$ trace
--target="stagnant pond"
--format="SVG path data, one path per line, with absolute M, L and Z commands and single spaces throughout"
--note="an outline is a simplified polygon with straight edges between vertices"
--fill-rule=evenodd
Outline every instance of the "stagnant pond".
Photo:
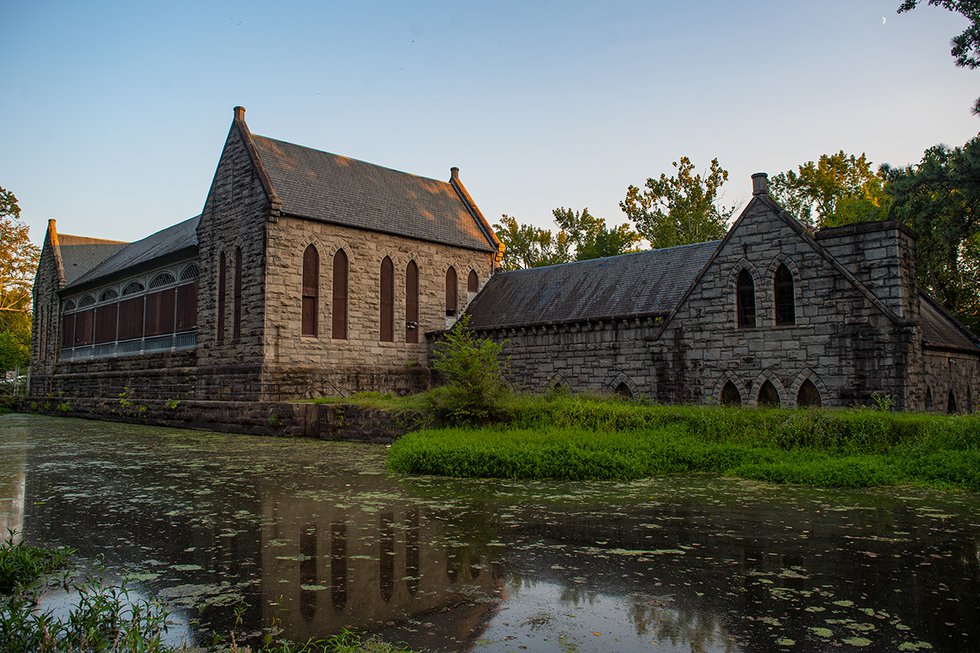
M 814 490 L 700 476 L 623 483 L 513 482 L 400 477 L 386 473 L 382 446 L 227 435 L 25 415 L 0 416 L 0 529 L 14 528 L 33 544 L 75 546 L 83 565 L 101 564 L 116 578 L 127 576 L 138 595 L 159 597 L 173 608 L 170 642 L 199 641 L 210 631 L 229 632 L 235 606 L 247 605 L 243 619 L 249 633 L 278 627 L 294 640 L 327 635 L 348 627 L 430 650 L 467 651 L 980 651 L 980 495 L 896 488 L 867 491 Z

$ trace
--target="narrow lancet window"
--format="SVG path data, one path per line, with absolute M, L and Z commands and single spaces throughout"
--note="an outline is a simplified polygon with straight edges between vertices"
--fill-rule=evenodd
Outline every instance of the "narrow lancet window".
M 390 258 L 386 256 L 382 261 L 380 279 L 380 342 L 392 342 L 394 338 L 394 312 L 393 308 L 394 296 L 394 271 L 393 264 Z
M 776 325 L 790 325 L 795 324 L 795 302 L 794 283 L 792 273 L 785 265 L 781 264 L 776 271 L 774 277 L 775 321 Z
M 306 249 L 303 256 L 302 309 L 302 335 L 314 337 L 318 334 L 317 324 L 318 304 L 319 255 L 315 246 L 311 244 Z
M 217 343 L 223 343 L 225 332 L 225 312 L 226 290 L 226 263 L 224 251 L 219 255 L 218 272 L 218 285 L 216 337 Z
M 741 328 L 748 328 L 755 327 L 756 323 L 756 316 L 754 282 L 750 272 L 743 268 L 739 273 L 737 279 L 737 312 L 738 326 Z
M 333 261 L 332 284 L 332 339 L 347 339 L 348 325 L 348 259 L 345 251 L 341 249 L 336 252 Z
M 408 263 L 406 270 L 406 283 L 405 287 L 406 297 L 406 342 L 411 343 L 417 343 L 419 328 L 418 322 L 419 316 L 419 276 L 418 267 L 414 260 Z
M 240 247 L 236 247 L 234 279 L 234 284 L 233 327 L 233 340 L 238 341 L 241 336 L 242 310 L 242 252 Z
M 454 267 L 449 267 L 446 274 L 446 317 L 456 317 L 458 308 L 458 283 L 456 271 Z

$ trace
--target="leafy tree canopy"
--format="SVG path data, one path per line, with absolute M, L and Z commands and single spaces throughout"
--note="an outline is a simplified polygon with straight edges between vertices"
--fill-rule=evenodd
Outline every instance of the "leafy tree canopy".
M 938 145 L 927 150 L 920 163 L 902 168 L 882 168 L 887 182 L 886 188 L 894 197 L 890 215 L 907 225 L 917 236 L 917 265 L 920 285 L 954 313 L 976 332 L 980 332 L 980 134 L 963 146 L 954 148 Z
M 882 173 L 874 171 L 871 163 L 863 153 L 859 156 L 845 154 L 842 150 L 835 154 L 820 156 L 817 162 L 809 161 L 799 166 L 796 171 L 791 170 L 777 174 L 769 181 L 769 192 L 780 205 L 802 222 L 818 228 L 836 226 L 864 221 L 881 220 L 887 217 L 890 200 L 884 189 Z
M 974 69 L 980 67 L 980 0 L 926 0 L 929 5 L 940 7 L 962 15 L 970 21 L 970 25 L 960 34 L 951 39 L 951 49 L 950 54 L 954 57 L 957 66 Z M 904 0 L 897 12 L 902 13 L 910 11 L 918 5 L 920 0 Z M 977 98 L 972 113 L 980 115 L 980 98 Z
M 606 225 L 605 219 L 592 216 L 587 208 L 577 211 L 563 207 L 552 210 L 558 228 L 554 231 L 520 223 L 513 217 L 504 215 L 495 227 L 496 235 L 506 245 L 501 266 L 505 270 L 522 269 L 615 255 L 629 251 L 639 240 L 639 235 L 627 224 L 611 228 Z
M 26 367 L 29 361 L 31 330 L 31 289 L 40 251 L 29 239 L 29 227 L 20 221 L 20 210 L 17 199 L 12 192 L 0 187 L 0 286 L 0 373 L 9 370 Z
M 677 175 L 669 177 L 662 173 L 658 179 L 648 178 L 643 189 L 630 185 L 625 200 L 620 203 L 621 208 L 632 222 L 640 237 L 646 239 L 654 249 L 719 239 L 725 235 L 727 223 L 736 207 L 721 207 L 717 205 L 719 189 L 728 178 L 728 172 L 720 166 L 717 158 L 713 159 L 706 175 L 696 174 L 694 165 L 688 157 L 684 156 L 672 163 Z

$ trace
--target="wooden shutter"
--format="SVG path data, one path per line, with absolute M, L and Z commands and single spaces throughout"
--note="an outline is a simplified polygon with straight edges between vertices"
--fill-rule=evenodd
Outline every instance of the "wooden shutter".
M 114 302 L 97 307 L 95 318 L 95 343 L 100 344 L 112 342 L 116 341 L 118 306 L 118 302 Z
M 348 259 L 343 249 L 336 251 L 333 261 L 332 282 L 332 338 L 337 339 L 346 339 L 348 324 Z
M 394 283 L 393 264 L 390 258 L 386 256 L 381 263 L 380 288 L 380 341 L 385 342 L 392 342 L 394 331 Z
M 233 330 L 233 340 L 238 341 L 241 336 L 242 308 L 242 256 L 241 247 L 236 247 L 236 254 L 234 280 Z
M 319 275 L 319 257 L 317 249 L 311 244 L 306 248 L 303 258 L 302 318 L 302 336 L 318 336 L 318 297 Z
M 458 308 L 458 284 L 457 275 L 454 267 L 449 267 L 446 274 L 446 316 L 451 317 L 456 315 Z
M 175 290 L 171 288 L 167 290 L 146 294 L 146 319 L 145 336 L 152 336 L 174 333 Z
M 139 296 L 131 299 L 121 301 L 119 304 L 119 326 L 118 339 L 119 341 L 141 338 L 143 334 L 144 296 Z
M 178 332 L 187 331 L 196 328 L 197 308 L 196 302 L 198 285 L 196 281 L 192 283 L 177 287 L 177 305 L 176 330 Z
M 467 293 L 477 293 L 479 284 L 478 276 L 475 270 L 471 270 L 468 276 L 467 285 Z
M 223 251 L 219 256 L 218 273 L 218 302 L 217 313 L 216 338 L 218 343 L 223 343 L 225 332 L 225 312 L 226 290 L 226 282 L 225 255 Z
M 418 267 L 414 261 L 409 261 L 406 271 L 406 319 L 406 342 L 413 343 L 417 343 L 419 330 L 418 320 L 419 316 L 419 278 Z

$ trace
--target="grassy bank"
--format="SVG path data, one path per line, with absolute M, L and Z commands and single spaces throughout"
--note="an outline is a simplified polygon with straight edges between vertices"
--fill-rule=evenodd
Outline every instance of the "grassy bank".
M 874 410 L 760 410 L 731 408 L 654 406 L 606 399 L 574 397 L 519 397 L 508 400 L 503 423 L 492 427 L 427 429 L 407 435 L 393 445 L 389 457 L 390 469 L 403 473 L 526 479 L 548 478 L 582 480 L 631 479 L 677 473 L 703 472 L 776 482 L 831 487 L 860 487 L 908 483 L 980 491 L 980 417 L 892 413 Z

